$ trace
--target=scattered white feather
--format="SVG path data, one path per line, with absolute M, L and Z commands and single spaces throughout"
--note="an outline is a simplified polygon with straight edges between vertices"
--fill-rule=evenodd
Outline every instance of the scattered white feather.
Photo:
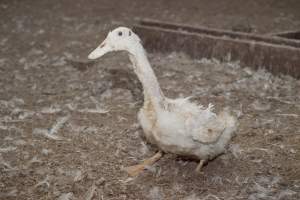
M 280 191 L 280 193 L 278 195 L 278 199 L 280 200 L 289 199 L 289 197 L 290 197 L 297 194 L 298 193 L 289 189 L 284 190 Z
M 8 101 L 4 100 L 0 100 L 0 105 L 6 108 L 16 108 L 17 106 L 21 106 L 25 104 L 24 100 L 20 98 L 14 97 L 12 99 Z
M 54 104 L 53 106 L 42 108 L 41 113 L 46 114 L 52 114 L 57 113 L 61 111 L 61 108 L 59 106 L 55 105 Z
M 148 195 L 147 195 L 149 199 L 154 200 L 160 200 L 164 199 L 164 196 L 160 188 L 156 186 L 152 187 L 149 191 Z
M 48 189 L 50 186 L 49 179 L 48 175 L 45 177 L 46 178 L 36 184 L 34 187 L 36 188 L 42 186 L 46 186 Z
M 82 109 L 78 110 L 78 112 L 85 113 L 93 113 L 100 114 L 104 114 L 109 112 L 109 110 L 106 110 L 101 108 L 98 108 L 94 109 Z
M 296 192 L 289 189 L 279 190 L 278 186 L 280 185 L 280 180 L 281 182 L 282 178 L 278 176 L 270 177 L 264 176 L 262 176 L 257 178 L 254 182 L 254 184 L 251 189 L 251 193 L 248 199 L 251 200 L 261 199 L 262 200 L 281 200 L 288 199 L 293 195 L 297 194 Z
M 230 152 L 234 155 L 235 158 L 239 158 L 242 154 L 244 150 L 241 148 L 239 144 L 230 144 L 229 147 Z
M 12 151 L 14 151 L 18 148 L 11 146 L 7 146 L 9 147 L 1 148 L 0 149 L 0 153 L 6 153 Z
M 52 128 L 49 130 L 49 134 L 51 135 L 55 135 L 64 125 L 68 120 L 69 120 L 70 116 L 66 116 L 58 118 L 56 124 L 54 124 Z
M 52 65 L 56 67 L 60 67 L 66 64 L 66 60 L 65 57 L 55 57 L 54 62 L 51 63 Z
M 275 153 L 271 150 L 266 148 L 262 148 L 256 147 L 254 148 L 248 148 L 246 151 L 246 152 L 251 153 L 255 151 L 260 151 L 270 154 L 272 154 Z
M 9 128 L 9 127 L 2 124 L 0 124 L 0 129 L 4 130 L 8 130 Z
M 93 126 L 80 126 L 76 124 L 72 123 L 71 123 L 68 125 L 73 133 L 84 134 L 93 134 L 98 132 L 100 130 L 97 127 Z
M 42 161 L 41 160 L 36 157 L 38 156 L 34 156 L 31 160 L 28 161 L 27 166 L 30 167 L 30 165 L 37 163 L 42 163 Z
M 52 150 L 46 149 L 42 149 L 41 153 L 46 156 L 53 152 Z
M 67 193 L 64 193 L 59 196 L 58 200 L 71 200 L 74 196 L 75 195 L 71 192 Z
M 268 199 L 271 195 L 274 189 L 272 187 L 270 188 L 263 187 L 263 186 L 255 182 L 253 183 L 255 183 L 252 189 L 253 191 L 254 189 L 254 193 L 251 194 L 248 199 L 251 200 L 264 199 Z
M 72 111 L 76 111 L 77 107 L 78 106 L 74 103 L 69 103 L 65 105 L 68 109 Z
M 80 181 L 84 178 L 85 174 L 80 171 L 82 170 L 76 170 L 74 174 L 74 180 L 73 178 L 74 182 L 76 182 Z
M 62 138 L 56 135 L 50 134 L 49 135 L 49 130 L 46 129 L 36 128 L 33 130 L 33 134 L 36 135 L 42 135 L 49 139 L 56 140 L 62 140 Z
M 4 157 L 3 159 L 2 154 L 0 154 L 0 166 L 3 165 L 4 167 L 4 171 L 9 171 L 16 170 L 16 167 L 12 167 L 10 163 L 4 160 Z
M 99 102 L 97 101 L 95 97 L 91 96 L 90 97 L 91 101 L 97 106 L 95 107 L 101 107 Z
M 211 178 L 211 182 L 215 185 L 223 185 L 223 178 L 220 176 L 214 176 L 212 177 Z
M 135 180 L 137 178 L 135 177 L 130 177 L 124 180 L 119 180 L 120 183 L 125 184 L 129 183 L 130 182 Z
M 261 102 L 257 100 L 256 100 L 251 104 L 254 109 L 258 111 L 265 111 L 270 110 L 271 106 L 270 104 L 264 104 Z
M 69 103 L 65 105 L 69 110 L 82 113 L 91 113 L 100 114 L 104 114 L 109 112 L 109 110 L 104 109 L 100 104 L 94 97 L 90 97 L 90 98 L 95 105 L 95 108 L 90 108 L 78 109 L 78 105 L 73 102 L 74 103 Z
M 298 103 L 290 101 L 282 99 L 283 98 L 269 96 L 265 98 L 273 100 L 275 100 L 281 103 L 287 104 L 290 105 L 295 105 Z
M 90 98 L 93 103 L 94 103 L 96 108 L 95 109 L 85 108 L 87 109 L 82 109 L 78 110 L 78 112 L 87 113 L 93 113 L 100 114 L 104 114 L 109 112 L 109 110 L 103 109 L 99 102 L 94 98 L 96 97 L 91 96 Z
M 216 200 L 222 200 L 217 196 L 212 194 L 208 194 L 207 196 L 202 199 L 203 200 L 215 199 Z
M 16 189 L 12 189 L 12 190 L 6 193 L 0 193 L 0 198 L 3 199 L 1 198 L 5 199 L 10 198 L 18 196 L 17 195 L 18 190 Z
M 188 196 L 183 199 L 184 200 L 200 200 L 199 196 L 198 198 L 196 194 L 192 194 Z
M 277 116 L 290 117 L 298 118 L 300 116 L 296 114 L 276 114 Z
M 140 154 L 143 155 L 147 154 L 149 151 L 149 149 L 147 145 L 142 141 L 141 142 L 141 146 L 139 150 Z
M 19 120 L 24 120 L 31 117 L 35 115 L 35 112 L 33 111 L 23 110 L 23 114 L 22 112 L 18 117 Z
M 92 200 L 92 198 L 93 198 L 95 194 L 96 188 L 95 184 L 93 182 L 93 186 L 92 184 L 91 189 L 90 187 L 85 196 L 85 200 Z
M 243 178 L 238 176 L 236 176 L 235 181 L 237 184 L 241 186 L 248 183 L 249 182 L 249 178 L 247 177 Z

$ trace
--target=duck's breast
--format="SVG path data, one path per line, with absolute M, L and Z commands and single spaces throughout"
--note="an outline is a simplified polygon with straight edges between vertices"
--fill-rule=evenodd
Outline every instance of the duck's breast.
M 153 135 L 153 131 L 156 124 L 157 118 L 154 109 L 150 109 L 153 107 L 151 105 L 145 104 L 144 104 L 143 108 L 141 108 L 138 114 L 138 121 L 142 128 L 144 132 L 146 138 L 150 143 L 155 144 L 155 141 Z

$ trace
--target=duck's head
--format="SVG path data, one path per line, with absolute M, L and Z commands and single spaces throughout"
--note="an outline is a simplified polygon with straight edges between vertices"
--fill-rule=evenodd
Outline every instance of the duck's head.
M 113 30 L 114 31 L 109 32 L 106 38 L 96 49 L 91 52 L 88 56 L 89 59 L 96 59 L 104 55 L 109 52 L 116 51 L 127 51 L 132 54 L 135 50 L 140 44 L 140 40 L 138 36 L 134 33 L 133 33 L 131 29 L 124 27 L 119 27 Z

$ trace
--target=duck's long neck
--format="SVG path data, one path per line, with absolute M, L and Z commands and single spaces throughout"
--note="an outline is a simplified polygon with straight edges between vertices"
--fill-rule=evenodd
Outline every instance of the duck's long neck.
M 163 102 L 165 97 L 159 85 L 158 81 L 150 64 L 146 55 L 146 52 L 140 43 L 134 51 L 130 52 L 129 57 L 133 65 L 134 71 L 137 75 L 143 87 L 144 93 L 144 103 L 152 102 L 150 103 L 152 103 L 154 107 L 160 106 Z

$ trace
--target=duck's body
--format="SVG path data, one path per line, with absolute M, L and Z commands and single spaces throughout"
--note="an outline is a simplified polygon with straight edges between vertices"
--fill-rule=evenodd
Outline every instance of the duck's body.
M 225 111 L 222 112 L 218 115 L 214 114 L 210 109 L 211 108 L 204 109 L 192 103 L 187 99 L 179 99 L 173 100 L 169 99 L 165 99 L 164 103 L 164 107 L 158 110 L 154 110 L 150 103 L 145 104 L 138 114 L 138 119 L 144 131 L 146 137 L 149 142 L 158 146 L 162 151 L 176 154 L 182 156 L 189 157 L 201 160 L 209 160 L 224 152 L 226 146 L 232 137 L 236 127 L 236 120 Z
M 138 120 L 144 131 L 146 137 L 149 142 L 158 146 L 160 150 L 182 156 L 192 157 L 204 161 L 211 159 L 224 152 L 226 146 L 232 137 L 236 129 L 237 125 L 237 120 L 225 110 L 218 115 L 212 112 L 212 104 L 205 108 L 190 102 L 188 98 L 182 99 L 170 99 L 164 96 L 153 70 L 150 65 L 145 52 L 138 37 L 130 29 L 121 27 L 116 29 L 108 35 L 105 41 L 89 55 L 89 58 L 94 59 L 99 57 L 110 51 L 124 50 L 129 52 L 129 57 L 133 65 L 134 72 L 136 73 L 143 86 L 144 94 L 144 104 L 138 114 Z M 142 170 L 145 164 L 139 166 Z M 200 162 L 200 169 L 203 163 L 204 162 Z

